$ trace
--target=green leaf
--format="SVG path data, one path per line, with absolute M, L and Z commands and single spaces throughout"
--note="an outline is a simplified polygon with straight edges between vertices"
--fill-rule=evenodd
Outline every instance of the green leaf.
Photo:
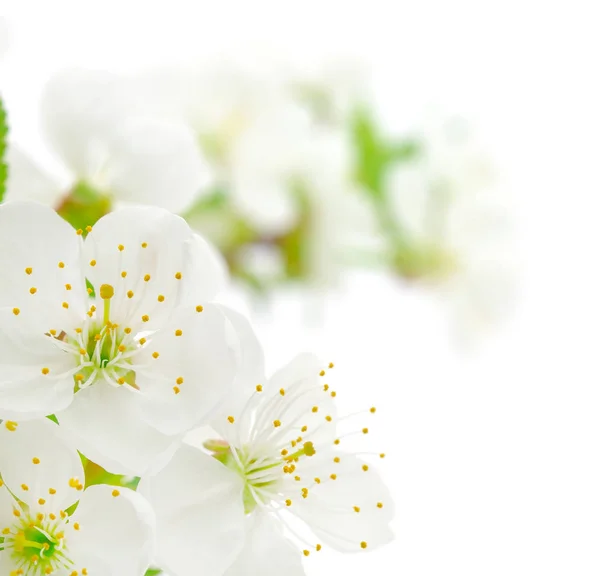
M 5 158 L 7 143 L 8 127 L 6 111 L 5 111 L 2 99 L 0 96 L 0 202 L 2 202 L 6 189 L 6 184 L 8 173 L 8 167 L 6 163 Z

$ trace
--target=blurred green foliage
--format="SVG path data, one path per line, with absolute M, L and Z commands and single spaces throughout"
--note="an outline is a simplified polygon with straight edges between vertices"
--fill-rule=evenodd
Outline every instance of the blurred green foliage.
M 8 167 L 5 161 L 5 157 L 7 145 L 8 127 L 7 117 L 1 96 L 0 99 L 0 202 L 2 202 L 6 189 L 6 184 L 8 173 Z

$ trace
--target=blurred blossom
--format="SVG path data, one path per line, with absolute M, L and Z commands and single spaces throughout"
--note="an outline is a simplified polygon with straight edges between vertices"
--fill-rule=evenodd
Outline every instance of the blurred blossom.
M 105 72 L 69 70 L 54 77 L 47 85 L 41 103 L 42 128 L 50 147 L 72 175 L 65 185 L 35 165 L 24 152 L 12 145 L 9 154 L 10 175 L 8 182 L 7 199 L 34 199 L 52 206 L 78 228 L 91 224 L 115 206 L 115 202 L 152 204 L 177 212 L 186 208 L 209 179 L 210 173 L 191 132 L 184 124 L 143 115 L 138 93 L 127 79 Z
M 8 49 L 10 42 L 10 35 L 8 21 L 7 23 L 6 19 L 0 16 L 0 59 L 5 55 Z
M 510 221 L 507 211 L 507 198 L 499 188 L 489 161 L 484 154 L 469 126 L 462 119 L 452 118 L 423 124 L 425 128 L 417 138 L 418 151 L 405 161 L 395 165 L 386 176 L 385 184 L 386 226 L 391 239 L 389 256 L 394 270 L 402 277 L 436 287 L 451 300 L 453 313 L 460 330 L 475 331 L 497 320 L 509 310 L 513 291 L 513 280 Z

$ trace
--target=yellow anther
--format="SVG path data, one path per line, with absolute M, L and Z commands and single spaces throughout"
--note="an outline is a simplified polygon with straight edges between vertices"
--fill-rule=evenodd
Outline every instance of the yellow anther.
M 364 541 L 360 543 L 360 545 L 362 549 L 366 549 L 368 545 L 366 541 L 365 543 Z
M 23 491 L 29 491 L 29 489 L 28 485 L 24 484 L 22 484 L 21 487 Z
M 151 277 L 150 274 L 146 274 L 144 277 L 144 281 L 146 282 L 150 281 Z
M 329 389 L 329 385 L 327 384 L 325 384 L 323 388 L 325 390 L 323 391 L 328 391 Z
M 235 422 L 235 418 L 232 416 L 228 416 L 227 421 L 228 419 L 229 423 L 233 424 Z
M 382 502 L 378 502 L 377 505 L 377 506 L 379 509 L 383 508 L 383 504 Z
M 84 348 L 80 348 L 79 351 L 80 354 L 82 355 L 86 355 L 87 353 L 87 352 Z
M 175 395 L 179 394 L 181 390 L 180 389 L 178 386 L 174 386 L 173 389 Z
M 317 407 L 319 406 L 315 406 L 312 408 L 312 412 L 315 413 L 317 413 L 319 408 Z
M 148 322 L 149 320 L 149 316 L 147 315 L 143 315 L 142 318 L 141 318 L 143 322 Z
M 372 414 L 376 413 L 376 407 L 372 407 L 371 409 L 370 407 L 370 411 Z
M 273 426 L 276 427 L 276 428 L 281 426 L 281 422 L 279 420 L 275 420 L 273 423 Z
M 337 440 L 334 440 L 334 445 L 338 445 L 340 444 L 340 440 L 339 439 L 335 439 Z
M 134 292 L 130 290 L 127 292 L 127 296 L 129 299 L 133 298 L 134 294 Z
M 65 267 L 64 261 L 63 263 L 62 261 L 58 263 L 58 267 L 62 269 Z
M 287 449 L 283 449 L 282 451 L 281 449 L 281 455 L 284 456 L 288 455 L 288 453 L 289 453 Z
M 316 551 L 319 552 L 322 548 L 323 547 L 319 544 L 317 544 L 316 547 Z
M 301 477 L 300 476 L 296 476 L 295 475 L 294 480 L 298 482 L 301 481 Z
M 280 394 L 281 396 L 285 396 L 285 391 L 282 387 L 280 390 Z
M 5 428 L 11 432 L 17 431 L 16 430 L 18 426 L 18 423 L 14 421 L 7 420 L 3 423 L 5 424 Z
M 63 302 L 62 305 L 63 308 L 67 309 L 69 308 L 69 304 L 67 302 Z
M 20 313 L 20 309 L 16 307 L 12 309 L 12 311 L 15 316 L 19 315 Z
M 30 294 L 34 295 L 37 291 L 37 288 L 35 287 L 31 287 L 29 291 L 30 293 Z
M 74 530 L 78 531 L 80 530 L 80 526 L 79 523 L 75 522 L 73 525 Z
M 319 373 L 320 376 L 325 376 L 325 371 L 323 370 L 322 369 Z
M 50 512 L 49 517 L 52 521 L 55 521 L 57 518 L 55 514 L 51 513 Z
M 72 290 L 72 288 L 71 284 L 67 283 L 66 285 L 65 283 L 65 289 L 68 291 Z
M 88 287 L 87 290 L 87 292 L 90 296 L 93 292 L 93 289 Z
M 27 275 L 31 275 L 33 271 L 34 270 L 30 267 L 26 267 L 28 268 L 25 268 L 25 272 Z
M 340 461 L 341 461 L 339 457 L 336 457 L 333 459 L 334 463 L 340 463 Z
M 160 296 L 159 294 L 157 298 L 158 302 L 164 302 L 165 298 L 164 295 L 161 294 Z
M 121 251 L 122 251 L 126 248 L 121 244 L 118 245 L 118 250 Z
M 262 385 L 258 384 L 256 387 L 256 392 L 262 392 L 263 390 L 263 389 Z
M 362 466 L 362 470 L 366 472 L 369 470 L 369 466 L 365 464 L 365 465 Z
M 332 417 L 329 415 L 325 417 L 326 421 L 330 422 L 332 421 Z
M 303 550 L 303 552 L 304 556 L 308 557 L 310 555 L 310 551 L 308 550 Z
M 196 311 L 199 313 L 203 311 L 203 306 L 199 305 L 196 306 Z
M 316 484 L 320 484 L 321 483 L 321 479 L 319 477 L 315 477 L 314 480 L 314 481 Z
M 311 457 L 315 455 L 316 451 L 312 442 L 305 442 L 303 446 L 303 450 L 305 455 L 309 457 Z
M 178 336 L 182 336 L 183 333 L 182 330 L 178 329 L 175 332 L 175 336 L 180 337 Z
M 15 508 L 13 510 L 13 515 L 20 518 L 21 514 L 20 510 L 19 510 Z
M 147 248 L 148 244 L 145 242 L 144 241 L 141 245 L 142 248 Z
M 302 433 L 303 433 L 307 432 L 308 428 L 306 425 L 301 428 Z
M 181 272 L 177 272 L 175 275 L 175 277 L 177 280 L 181 280 L 182 276 Z
M 128 327 L 127 326 L 124 330 L 124 333 L 128 335 L 132 332 L 132 329 Z
M 89 226 L 85 226 L 87 227 L 85 228 L 88 233 L 92 232 L 92 226 L 88 225 Z
M 117 380 L 117 383 L 120 385 L 124 385 L 126 381 L 125 382 L 125 378 L 121 377 L 120 376 Z
M 285 502 L 288 507 L 292 505 L 292 501 L 291 499 L 287 499 Z
M 334 368 L 334 363 L 330 362 L 329 364 L 329 368 L 331 369 Z
M 103 300 L 107 300 L 113 298 L 114 294 L 114 289 L 112 285 L 108 284 L 102 284 L 100 287 L 100 296 Z
M 124 278 L 128 277 L 127 276 L 127 271 L 123 270 L 121 273 L 121 277 Z
M 116 490 L 116 489 L 112 491 L 112 496 L 114 497 L 118 497 L 120 494 L 119 490 Z
M 333 398 L 335 398 L 337 394 L 335 391 L 332 391 L 330 395 Z
M 90 266 L 92 267 L 96 266 L 97 263 L 95 259 L 92 259 L 89 263 Z
M 184 380 L 184 378 L 180 376 L 180 377 L 177 378 L 176 383 L 179 385 L 183 384 Z
M 36 465 L 40 464 L 40 459 L 38 457 L 34 457 L 32 458 L 32 462 L 35 466 Z
M 331 480 L 335 480 L 337 479 L 337 475 L 335 474 L 331 474 L 330 477 Z
M 49 374 L 50 371 L 49 368 L 45 367 L 41 369 L 42 374 L 45 375 Z
M 50 489 L 48 491 L 50 495 L 55 495 L 56 493 L 56 489 L 52 488 L 48 488 Z
M 125 352 L 127 348 L 126 347 L 126 346 L 122 344 L 118 346 L 118 351 L 121 352 Z
M 46 500 L 42 498 L 39 498 L 38 500 L 38 504 L 40 505 L 44 505 L 46 502 Z
M 99 342 L 102 338 L 101 334 L 97 334 L 94 336 L 94 340 L 97 342 Z
M 146 338 L 142 338 L 139 340 L 139 344 L 142 346 L 147 342 Z
M 384 454 L 386 453 L 380 453 L 380 455 L 379 455 L 381 459 L 384 459 L 386 455 Z
M 363 428 L 362 431 L 363 434 L 367 434 L 369 433 L 369 429 L 367 428 Z
M 152 353 L 152 357 L 155 359 L 157 359 L 159 357 L 159 353 L 156 351 Z

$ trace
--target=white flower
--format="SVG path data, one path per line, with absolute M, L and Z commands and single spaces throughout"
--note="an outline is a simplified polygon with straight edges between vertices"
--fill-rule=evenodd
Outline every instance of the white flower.
M 393 504 L 389 492 L 372 466 L 355 454 L 337 449 L 349 443 L 352 433 L 339 435 L 334 401 L 335 393 L 327 384 L 326 373 L 313 356 L 298 357 L 271 378 L 267 385 L 253 384 L 253 394 L 239 395 L 228 405 L 229 414 L 212 423 L 223 439 L 204 443 L 215 455 L 210 456 L 195 447 L 184 445 L 163 470 L 142 480 L 139 490 L 149 498 L 157 514 L 158 545 L 157 560 L 171 575 L 180 576 L 191 573 L 199 556 L 204 558 L 203 573 L 209 576 L 223 573 L 227 576 L 254 574 L 271 576 L 304 574 L 301 558 L 328 546 L 343 552 L 362 552 L 387 543 L 393 537 L 388 525 L 393 515 Z M 358 435 L 367 433 L 368 429 L 357 430 Z
M 78 447 L 88 457 L 111 471 L 140 475 L 157 455 L 168 454 L 176 443 L 178 435 L 210 417 L 229 390 L 236 372 L 237 339 L 224 309 L 209 303 L 222 283 L 222 271 L 208 246 L 191 231 L 183 219 L 158 208 L 127 208 L 103 217 L 85 239 L 48 207 L 33 203 L 8 203 L 0 207 L 0 267 L 6 280 L 0 287 L 0 417 L 21 420 L 56 413 L 62 425 L 78 438 Z
M 0 557 L 0 573 L 4 576 L 40 576 L 50 574 L 54 576 L 143 576 L 150 562 L 154 541 L 154 518 L 152 510 L 143 497 L 128 489 L 104 485 L 83 489 L 84 472 L 78 453 L 63 441 L 61 428 L 47 419 L 28 422 L 3 421 L 0 425 Z
M 113 201 L 157 205 L 178 213 L 187 208 L 211 178 L 210 173 L 191 130 L 182 123 L 153 117 L 146 113 L 140 95 L 130 80 L 108 73 L 79 70 L 71 70 L 59 74 L 50 81 L 43 96 L 41 107 L 42 122 L 46 137 L 52 149 L 70 173 L 65 182 L 46 174 L 13 145 L 9 158 L 9 176 L 7 194 L 9 200 L 36 199 L 57 208 L 77 185 L 84 185 Z
M 386 191 L 391 215 L 399 225 L 408 246 L 425 259 L 417 261 L 431 266 L 431 270 L 417 268 L 416 275 L 438 286 L 442 295 L 450 297 L 455 324 L 463 336 L 475 333 L 507 313 L 513 296 L 513 255 L 507 203 L 508 197 L 501 194 L 493 177 L 492 170 L 479 145 L 462 121 L 454 120 L 429 124 L 423 135 L 423 151 L 414 161 L 398 164 L 389 175 Z

